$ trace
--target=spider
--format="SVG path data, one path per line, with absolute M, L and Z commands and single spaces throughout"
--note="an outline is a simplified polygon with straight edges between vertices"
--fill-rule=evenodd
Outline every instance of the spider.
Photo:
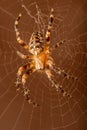
M 17 18 L 16 18 L 14 27 L 15 29 L 17 42 L 18 42 L 20 46 L 21 46 L 30 53 L 28 54 L 30 55 L 25 55 L 18 51 L 17 52 L 18 56 L 23 59 L 28 61 L 27 62 L 27 63 L 20 67 L 19 68 L 17 74 L 17 79 L 16 84 L 17 90 L 23 89 L 22 90 L 23 94 L 27 101 L 34 106 L 38 106 L 40 104 L 38 104 L 31 99 L 31 93 L 30 91 L 25 85 L 28 78 L 32 73 L 36 72 L 36 71 L 41 73 L 44 72 L 47 76 L 49 80 L 52 83 L 50 84 L 56 88 L 56 91 L 60 91 L 63 95 L 64 96 L 72 97 L 71 96 L 71 95 L 64 90 L 61 84 L 60 86 L 55 80 L 55 78 L 52 73 L 53 69 L 56 73 L 66 76 L 69 80 L 69 78 L 77 79 L 75 77 L 71 76 L 63 70 L 57 67 L 56 66 L 53 58 L 52 57 L 52 51 L 54 50 L 63 43 L 65 42 L 63 41 L 59 41 L 61 42 L 57 43 L 51 47 L 50 46 L 50 39 L 51 31 L 53 26 L 54 16 L 54 10 L 52 7 L 50 14 L 49 20 L 45 36 L 45 38 L 42 33 L 38 31 L 37 32 L 33 32 L 30 38 L 29 44 L 26 44 L 21 38 L 20 33 L 18 27 L 19 21 L 22 15 L 21 12 Z M 22 87 L 19 86 L 22 85 Z M 45 44 L 44 42 L 45 40 Z

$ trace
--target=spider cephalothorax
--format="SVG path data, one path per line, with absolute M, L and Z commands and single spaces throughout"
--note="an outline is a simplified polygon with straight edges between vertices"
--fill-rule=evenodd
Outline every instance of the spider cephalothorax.
M 27 63 L 19 68 L 17 74 L 17 79 L 16 86 L 18 91 L 21 88 L 23 92 L 25 97 L 29 103 L 31 103 L 35 106 L 39 105 L 33 101 L 32 100 L 30 95 L 30 91 L 25 85 L 26 81 L 29 76 L 30 75 L 36 71 L 39 72 L 44 72 L 47 76 L 53 87 L 54 86 L 58 92 L 59 90 L 63 95 L 63 96 L 67 95 L 65 96 L 71 97 L 71 95 L 70 95 L 64 90 L 62 86 L 58 84 L 55 80 L 55 78 L 52 73 L 52 71 L 56 72 L 57 74 L 61 74 L 67 78 L 69 78 L 78 79 L 72 76 L 71 76 L 63 70 L 55 66 L 54 60 L 53 59 L 51 55 L 53 50 L 59 46 L 59 45 L 64 42 L 62 41 L 56 44 L 52 47 L 50 47 L 50 37 L 53 21 L 54 16 L 53 14 L 54 10 L 52 8 L 51 11 L 50 18 L 49 20 L 47 30 L 45 36 L 43 36 L 41 32 L 36 32 L 32 33 L 29 43 L 30 44 L 27 44 L 21 39 L 19 30 L 18 29 L 18 24 L 20 19 L 22 15 L 20 13 L 19 15 L 15 22 L 15 26 L 16 38 L 19 44 L 30 53 L 29 55 L 25 55 L 18 51 L 17 52 L 18 56 L 22 58 L 23 59 L 28 60 Z M 19 86 L 22 85 L 22 87 Z

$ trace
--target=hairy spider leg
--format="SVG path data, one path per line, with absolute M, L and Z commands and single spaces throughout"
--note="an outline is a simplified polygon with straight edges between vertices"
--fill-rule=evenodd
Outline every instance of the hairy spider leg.
M 18 91 L 23 88 L 20 86 L 23 85 L 22 80 L 22 76 L 25 71 L 30 68 L 30 63 L 28 63 L 20 67 L 19 68 L 17 74 L 17 79 L 16 83 L 17 91 Z
M 46 37 L 45 35 L 46 39 L 46 43 L 45 48 L 47 50 L 49 50 L 50 40 L 50 36 L 52 27 L 54 15 L 53 16 L 54 9 L 52 7 L 50 17 L 47 30 L 46 33 Z
M 27 60 L 27 59 L 31 59 L 33 58 L 29 55 L 25 55 L 19 51 L 17 51 L 17 55 L 22 59 Z
M 20 67 L 18 70 L 17 75 L 17 79 L 16 84 L 17 90 L 20 90 L 20 85 L 22 85 L 21 77 L 22 77 L 23 72 L 27 70 L 28 67 L 29 69 L 30 65 L 29 63 L 25 65 Z
M 45 72 L 48 78 L 51 83 L 52 87 L 55 87 L 56 89 L 56 91 L 61 92 L 63 95 L 64 96 L 71 98 L 72 96 L 63 89 L 63 86 L 58 84 L 56 80 L 55 81 L 53 74 L 52 76 L 51 70 L 47 69 L 46 68 Z
M 66 72 L 65 71 L 65 70 L 58 68 L 60 67 L 52 66 L 51 69 L 56 73 L 60 75 L 62 75 L 68 79 L 70 79 L 70 78 L 74 80 L 78 80 L 78 78 L 74 76 L 70 75 Z
M 35 70 L 34 68 L 32 68 L 28 69 L 23 75 L 22 78 L 23 90 L 25 99 L 29 102 L 28 103 L 33 105 L 33 107 L 36 107 L 40 105 L 38 104 L 31 99 L 31 92 L 30 91 L 25 85 L 28 78 Z
M 29 46 L 21 39 L 19 30 L 18 29 L 19 21 L 22 15 L 21 12 L 18 17 L 16 19 L 14 26 L 16 34 L 16 38 L 18 42 L 24 49 L 29 50 Z
M 25 86 L 27 80 L 31 73 L 32 74 L 34 71 L 34 69 L 29 66 L 34 66 L 32 65 L 28 63 L 29 64 L 27 64 L 23 66 L 22 66 L 18 69 L 17 78 L 16 86 L 18 90 L 20 89 L 19 86 L 22 85 L 23 85 L 21 89 L 23 93 L 25 98 L 28 102 L 28 103 L 33 105 L 34 107 L 39 106 L 38 104 L 33 101 L 32 100 L 30 95 L 31 93 L 29 89 Z M 26 71 L 25 73 L 23 72 Z M 23 73 L 24 73 L 24 74 L 23 75 Z
M 50 51 L 53 51 L 60 46 L 66 42 L 67 41 L 63 40 L 58 42 L 50 48 Z

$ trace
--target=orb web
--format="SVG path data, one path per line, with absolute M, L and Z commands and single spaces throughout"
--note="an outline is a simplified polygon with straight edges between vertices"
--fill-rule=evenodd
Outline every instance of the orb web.
M 70 0 L 55 1 L 47 0 L 42 1 L 38 0 L 39 1 L 23 0 L 14 0 L 16 1 L 11 0 L 7 1 L 8 0 L 2 0 L 0 3 L 0 62 L 0 129 L 15 130 L 74 130 L 83 130 L 87 129 L 87 83 L 86 79 L 87 75 L 87 17 L 86 10 L 87 4 L 86 0 L 82 1 L 83 0 L 78 0 L 74 1 Z M 19 46 L 16 40 L 14 28 L 14 23 L 15 19 L 21 11 L 23 15 L 20 21 L 19 28 L 22 37 L 28 44 L 32 32 L 37 30 L 42 31 L 44 36 L 46 30 L 50 12 L 50 8 L 54 8 L 54 22 L 51 37 L 51 46 L 59 42 L 60 41 L 65 40 L 65 42 L 56 49 L 53 53 L 53 57 L 57 66 L 63 69 L 71 75 L 78 77 L 78 80 L 66 79 L 60 75 L 54 74 L 55 78 L 59 84 L 61 84 L 65 90 L 71 94 L 74 97 L 70 99 L 63 97 L 61 93 L 56 92 L 55 88 L 52 88 L 50 83 L 45 74 L 34 73 L 34 74 L 30 76 L 28 80 L 26 85 L 28 86 L 31 91 L 31 95 L 34 100 L 40 104 L 40 107 L 34 108 L 25 101 L 24 96 L 16 92 L 15 81 L 16 83 L 16 74 L 19 67 L 26 62 L 22 60 L 17 56 L 16 51 L 19 50 L 25 54 L 29 54 L 24 49 Z

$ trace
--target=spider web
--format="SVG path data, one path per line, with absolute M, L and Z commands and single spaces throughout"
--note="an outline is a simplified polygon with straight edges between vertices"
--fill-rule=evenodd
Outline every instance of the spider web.
M 52 0 L 37 1 L 31 0 L 21 1 L 23 0 L 1 0 L 0 3 L 0 62 L 0 129 L 3 130 L 86 130 L 87 128 L 87 84 L 86 80 L 87 74 L 87 22 L 87 16 L 86 12 L 87 4 L 86 0 L 60 0 L 62 1 L 56 0 L 52 1 Z M 19 26 L 22 38 L 28 43 L 32 32 L 40 28 L 45 34 L 45 30 L 46 29 L 51 7 L 54 8 L 54 23 L 51 38 L 51 46 L 62 40 L 66 39 L 66 42 L 56 49 L 53 53 L 53 57 L 57 66 L 64 70 L 70 74 L 78 77 L 78 81 L 70 79 L 69 80 L 59 75 L 55 74 L 55 78 L 59 84 L 61 84 L 67 92 L 69 92 L 74 98 L 68 99 L 65 97 L 63 97 L 61 93 L 56 92 L 54 88 L 52 88 L 47 78 L 44 74 L 34 73 L 36 74 L 31 75 L 27 82 L 27 86 L 30 88 L 32 95 L 33 99 L 40 104 L 40 107 L 34 108 L 25 101 L 23 96 L 16 92 L 15 84 L 16 78 L 16 74 L 19 67 L 26 62 L 22 60 L 17 56 L 16 51 L 18 50 L 26 54 L 28 53 L 17 44 L 14 29 L 14 22 L 19 13 L 22 12 L 23 16 L 20 21 L 20 25 Z M 27 8 L 29 12 L 24 9 L 23 4 Z M 41 12 L 37 15 L 38 10 Z M 44 27 L 44 31 L 42 30 Z

